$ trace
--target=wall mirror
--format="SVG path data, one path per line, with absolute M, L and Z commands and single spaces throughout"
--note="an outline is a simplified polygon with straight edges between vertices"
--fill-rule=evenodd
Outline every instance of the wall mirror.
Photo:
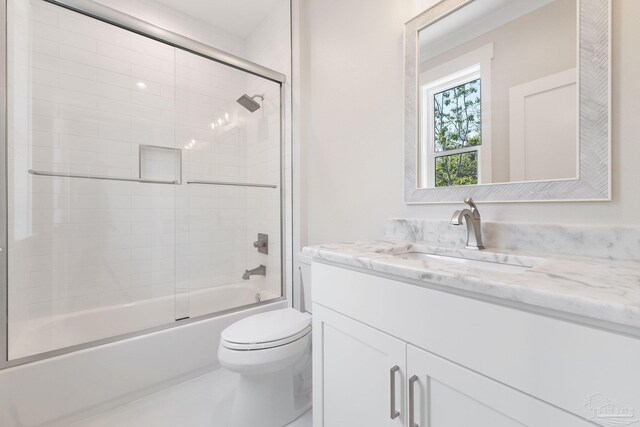
M 478 201 L 519 201 L 608 200 L 610 196 L 610 77 L 610 0 L 443 0 L 408 22 L 405 28 L 405 202 L 410 203 L 454 202 L 471 195 Z

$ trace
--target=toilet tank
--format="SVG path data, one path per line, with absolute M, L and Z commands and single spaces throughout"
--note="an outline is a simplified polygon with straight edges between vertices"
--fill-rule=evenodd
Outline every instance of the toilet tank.
M 297 257 L 300 274 L 300 280 L 301 284 L 300 289 L 301 294 L 300 299 L 301 306 L 299 311 L 312 313 L 311 282 L 311 266 L 312 258 L 309 256 L 298 252 Z

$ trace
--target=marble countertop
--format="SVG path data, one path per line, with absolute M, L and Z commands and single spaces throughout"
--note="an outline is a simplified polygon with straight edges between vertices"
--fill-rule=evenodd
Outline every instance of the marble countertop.
M 573 315 L 625 326 L 640 330 L 640 261 L 617 261 L 533 253 L 485 250 L 477 251 L 409 242 L 379 240 L 320 245 L 303 248 L 303 252 L 317 260 L 393 276 L 398 279 L 410 279 L 413 284 L 434 284 L 453 289 Z M 407 256 L 407 252 L 420 252 L 524 266 L 520 271 L 493 271 L 460 262 L 456 259 L 433 257 L 418 259 Z

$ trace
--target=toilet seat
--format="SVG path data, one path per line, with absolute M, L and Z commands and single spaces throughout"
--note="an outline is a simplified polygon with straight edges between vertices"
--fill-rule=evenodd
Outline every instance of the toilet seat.
M 251 350 L 255 350 L 268 349 L 285 345 L 289 344 L 302 338 L 308 334 L 311 330 L 311 326 L 308 327 L 294 335 L 280 340 L 271 341 L 263 343 L 246 343 L 248 344 L 230 342 L 225 340 L 221 340 L 221 344 L 228 349 L 246 351 Z
M 226 328 L 221 334 L 221 345 L 227 349 L 244 351 L 268 349 L 289 344 L 302 338 L 311 332 L 311 315 L 289 308 L 257 314 L 244 319 Z

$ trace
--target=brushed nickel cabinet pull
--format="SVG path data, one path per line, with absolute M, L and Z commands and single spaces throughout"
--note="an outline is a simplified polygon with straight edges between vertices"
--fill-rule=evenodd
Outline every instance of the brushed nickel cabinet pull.
M 396 408 L 396 392 L 395 394 L 396 386 L 396 381 L 395 383 L 396 373 L 401 369 L 397 365 L 390 368 L 390 418 L 393 420 L 400 416 L 400 412 Z
M 415 383 L 420 379 L 414 374 L 409 380 L 409 406 L 408 410 L 409 414 L 408 413 L 409 419 L 409 427 L 420 427 L 415 421 Z

